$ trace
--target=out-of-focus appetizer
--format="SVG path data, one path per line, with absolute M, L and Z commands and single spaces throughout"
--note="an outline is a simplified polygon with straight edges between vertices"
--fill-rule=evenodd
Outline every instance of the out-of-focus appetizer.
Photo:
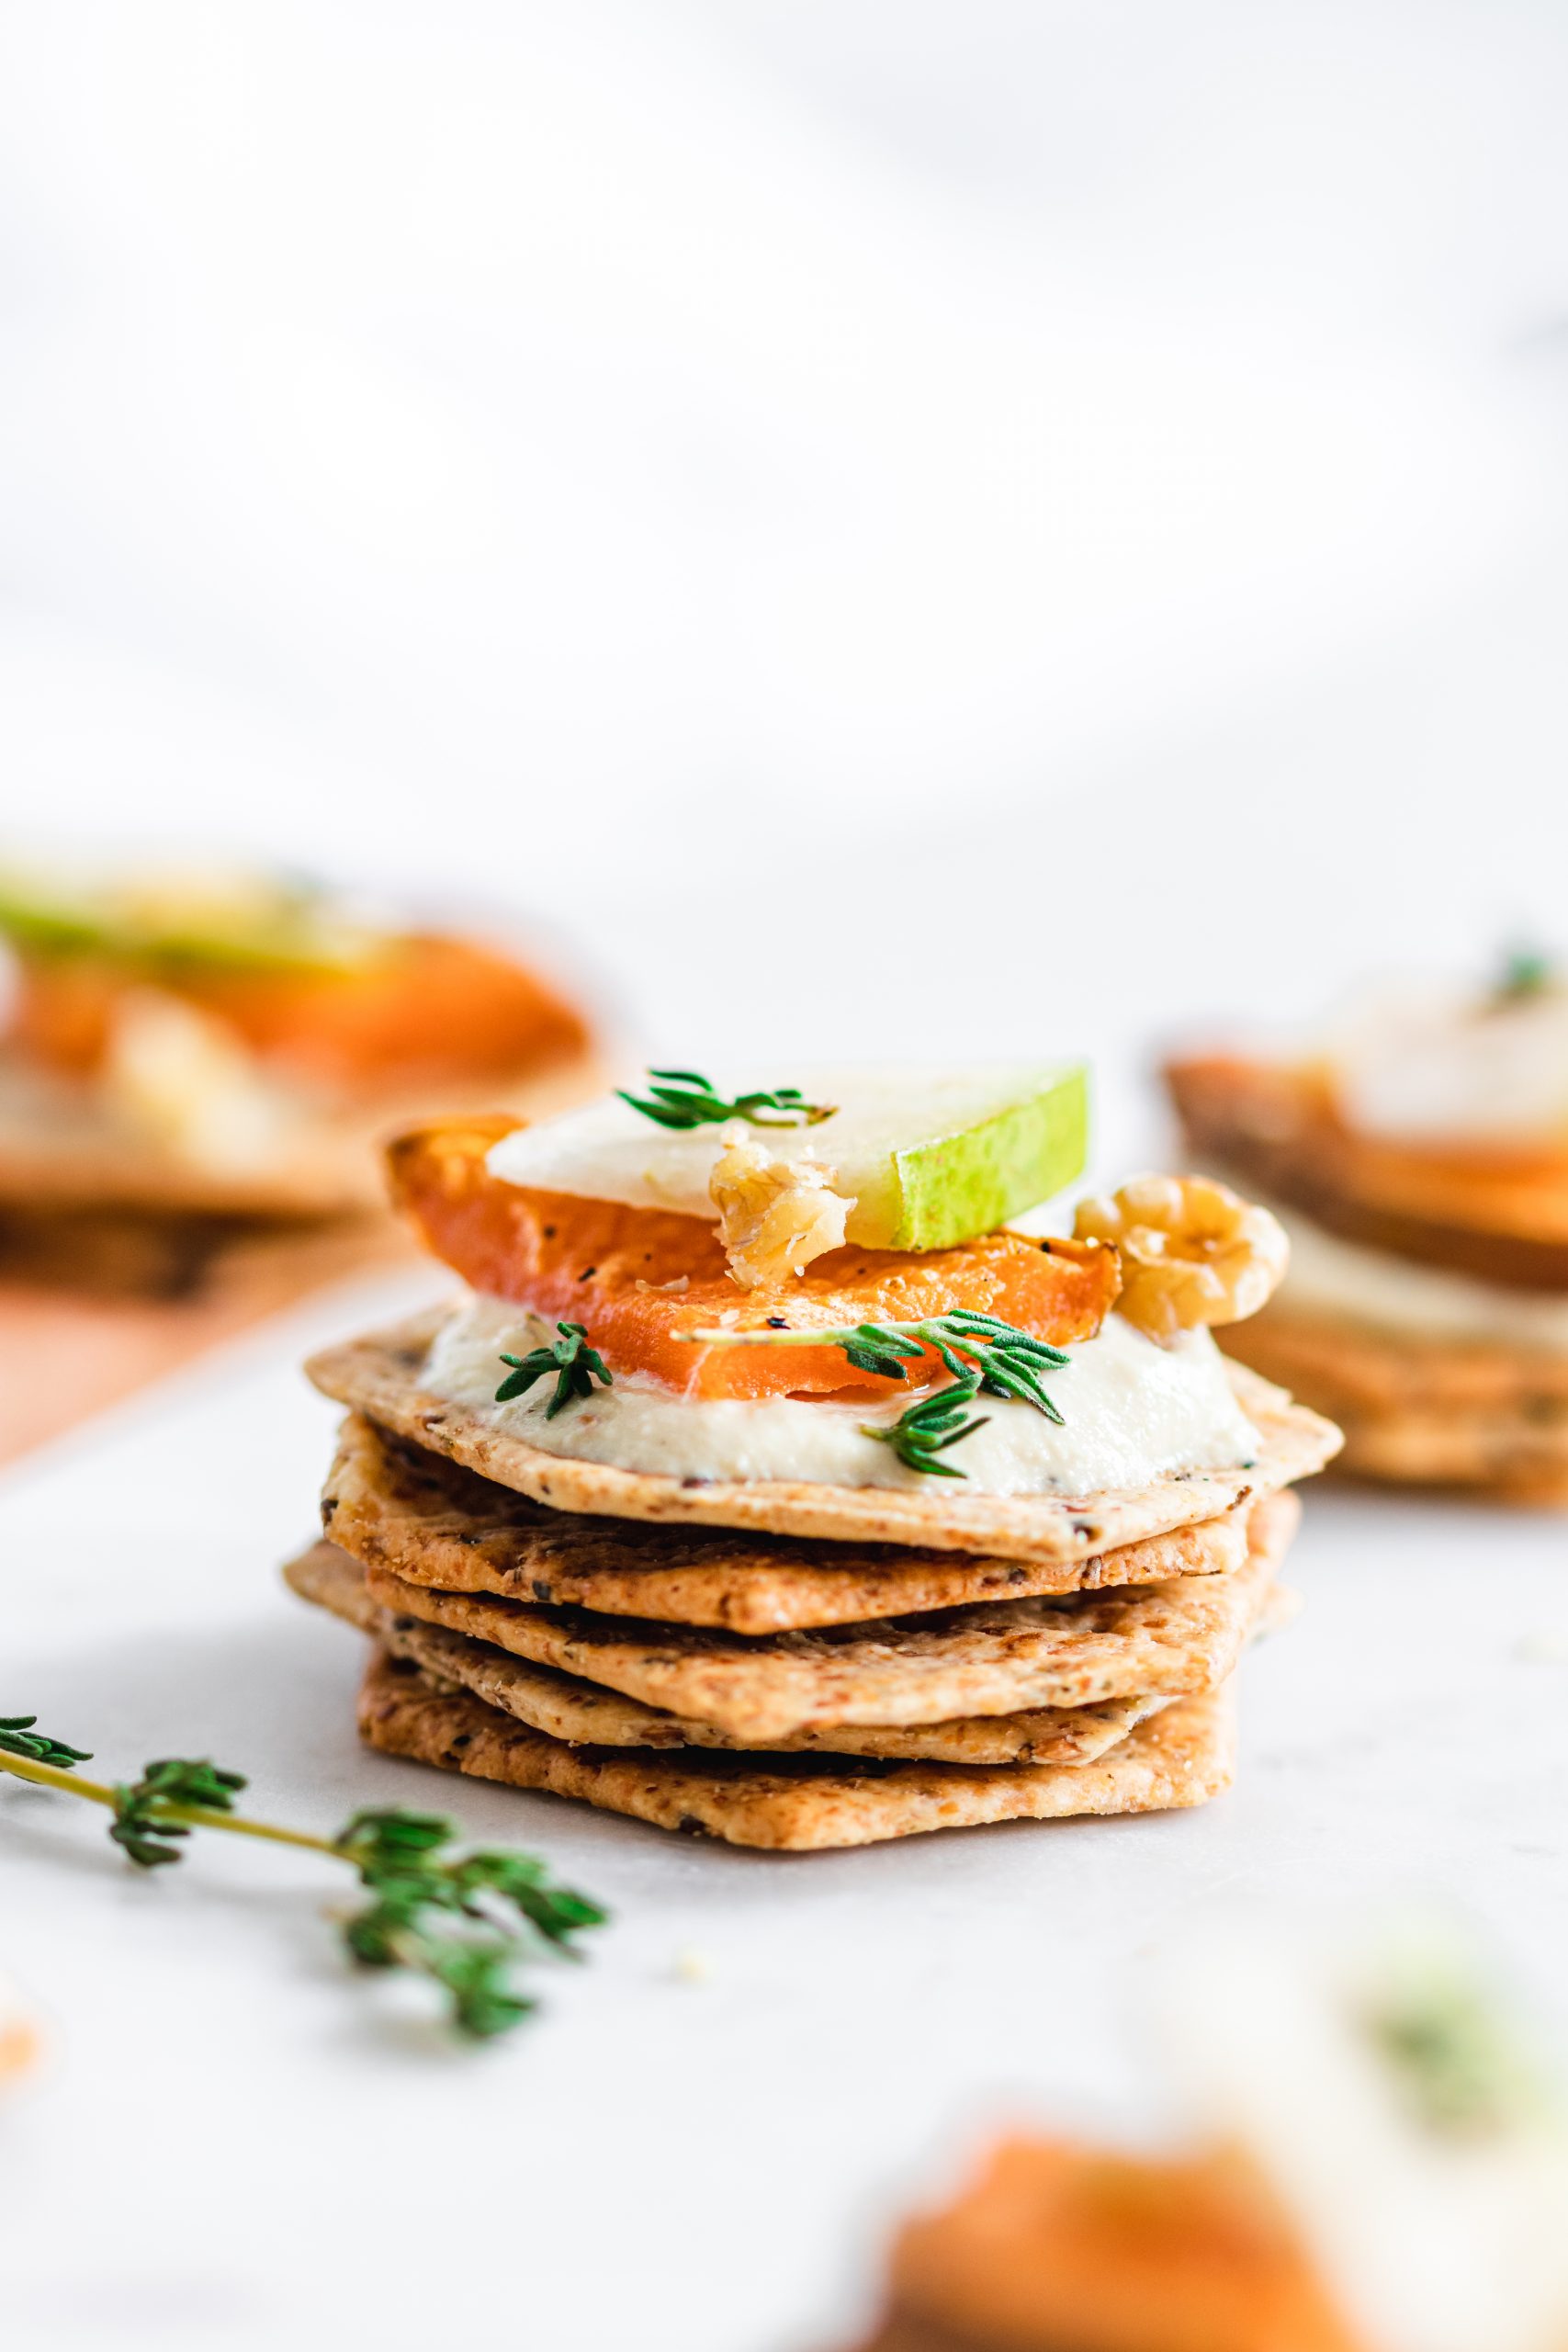
M 591 1042 L 582 1014 L 514 956 L 469 937 L 400 930 L 361 916 L 321 892 L 260 876 L 119 872 L 96 879 L 0 871 L 0 936 L 11 965 L 8 1005 L 0 1044 L 0 1262 L 36 1277 L 107 1290 L 172 1295 L 190 1291 L 218 1253 L 262 1235 L 301 1235 L 368 1218 L 381 1206 L 376 1143 L 419 1105 L 553 1107 L 583 1091 Z
M 1540 956 L 1518 956 L 1486 991 L 1423 995 L 1367 1012 L 1314 1053 L 1292 1058 L 1220 1052 L 1176 1059 L 1166 1073 L 1191 1155 L 1205 1168 L 1271 1203 L 1292 1237 L 1291 1272 L 1266 1309 L 1226 1342 L 1228 1350 L 1336 1419 L 1346 1430 L 1345 1467 L 1374 1478 L 1472 1487 L 1523 1501 L 1568 1506 L 1568 987 Z
M 998 2147 L 952 2206 L 907 2224 L 893 2248 L 887 2314 L 864 2352 L 1561 2352 L 1568 2337 L 1568 2149 L 1540 2057 L 1467 1949 L 1449 1933 L 1429 1930 L 1349 1956 L 1234 1933 L 1203 1939 L 1168 1989 L 1171 2049 L 1197 2134 L 1193 2145 L 1163 2156 L 1019 2137 Z
M 16 2078 L 30 2071 L 39 2058 L 40 2039 L 36 2019 L 17 1990 L 6 1977 L 0 1975 L 0 2092 Z
M 1337 1433 L 1215 1351 L 1209 1328 L 1256 1309 L 1280 1273 L 1284 1244 L 1274 1221 L 1214 1185 L 1156 1176 L 1078 1205 L 1073 1236 L 1029 1236 L 1008 1222 L 1070 1184 L 1084 1160 L 1084 1074 L 1076 1066 L 960 1073 L 796 1075 L 795 1085 L 718 1091 L 698 1072 L 652 1071 L 649 1086 L 541 1125 L 446 1119 L 407 1133 L 389 1148 L 392 1190 L 429 1246 L 468 1286 L 447 1311 L 325 1351 L 310 1371 L 347 1412 L 321 1507 L 327 1540 L 289 1567 L 296 1590 L 375 1636 L 360 1729 L 378 1748 L 749 1846 L 802 1849 L 854 1845 L 963 1824 L 1197 1804 L 1231 1775 L 1230 1675 L 1248 1640 L 1282 1613 L 1275 1576 L 1298 1517 L 1289 1483 L 1322 1465 Z

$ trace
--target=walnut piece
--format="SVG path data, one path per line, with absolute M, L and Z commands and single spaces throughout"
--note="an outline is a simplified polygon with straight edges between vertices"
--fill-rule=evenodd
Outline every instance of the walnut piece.
M 734 1280 L 746 1288 L 802 1272 L 808 1262 L 844 1244 L 846 1221 L 855 1201 L 832 1190 L 833 1171 L 815 1161 L 780 1159 L 750 1136 L 739 1136 L 728 1140 L 712 1171 L 708 1192 L 720 1216 L 720 1233 Z
M 1112 1243 L 1121 1258 L 1123 1282 L 1116 1310 L 1156 1340 L 1168 1341 L 1183 1329 L 1232 1323 L 1258 1312 L 1284 1275 L 1289 1251 L 1285 1231 L 1272 1214 L 1206 1178 L 1149 1175 L 1134 1179 L 1110 1197 L 1091 1196 L 1079 1203 L 1075 1213 L 1075 1238 Z

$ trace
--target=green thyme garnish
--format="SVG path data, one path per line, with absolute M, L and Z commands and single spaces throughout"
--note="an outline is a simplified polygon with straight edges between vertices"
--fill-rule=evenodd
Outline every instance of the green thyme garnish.
M 613 1385 L 613 1375 L 596 1351 L 588 1345 L 585 1326 L 570 1322 L 557 1322 L 558 1339 L 552 1344 L 540 1346 L 523 1357 L 503 1353 L 500 1360 L 513 1368 L 495 1393 L 495 1402 L 507 1402 L 524 1394 L 540 1379 L 555 1373 L 556 1391 L 546 1409 L 546 1419 L 552 1419 L 570 1403 L 591 1396 L 595 1378 L 607 1387 Z
M 1494 1004 L 1503 1006 L 1526 1001 L 1547 992 L 1559 978 L 1553 958 L 1539 946 L 1520 945 L 1507 952 L 1491 994 Z
M 0 1753 L 8 1753 L 30 1761 L 54 1766 L 64 1766 L 91 1759 L 91 1751 L 79 1751 L 45 1735 L 34 1733 L 37 1716 L 25 1715 L 13 1718 L 0 1718 Z
M 924 1474 L 964 1477 L 968 1475 L 954 1464 L 937 1459 L 939 1453 L 987 1425 L 987 1416 L 965 1421 L 964 1417 L 983 1384 L 974 1374 L 951 1384 L 909 1406 L 892 1427 L 862 1424 L 863 1433 L 890 1446 L 900 1461 L 912 1470 Z
M 150 1868 L 175 1863 L 183 1858 L 178 1845 L 168 1841 L 186 1838 L 189 1827 L 185 1811 L 232 1813 L 235 1795 L 246 1786 L 244 1778 L 202 1760 L 170 1758 L 148 1763 L 139 1782 L 114 1786 L 114 1820 L 108 1834 L 139 1867 Z
M 1000 1319 L 967 1309 L 907 1322 L 871 1323 L 826 1329 L 697 1329 L 677 1335 L 687 1341 L 714 1345 L 829 1345 L 840 1348 L 851 1364 L 863 1371 L 897 1380 L 907 1379 L 906 1365 L 934 1351 L 956 1382 L 974 1381 L 979 1393 L 1011 1398 L 1030 1405 L 1061 1426 L 1062 1417 L 1040 1384 L 1041 1372 L 1063 1368 L 1070 1360 L 1064 1351 Z
M 835 1115 L 837 1106 L 808 1103 L 797 1088 L 786 1087 L 747 1092 L 728 1101 L 717 1095 L 709 1080 L 695 1072 L 649 1068 L 650 1092 L 647 1098 L 616 1089 L 618 1097 L 645 1116 L 668 1129 L 689 1130 L 738 1118 L 758 1127 L 792 1127 L 816 1125 Z
M 520 2022 L 536 2005 L 518 1987 L 519 1968 L 547 1954 L 581 1958 L 573 1939 L 581 1930 L 602 1924 L 608 1915 L 592 1901 L 554 1883 L 545 1861 L 526 1853 L 503 1849 L 451 1850 L 457 1826 L 442 1815 L 399 1808 L 360 1811 L 331 1839 L 242 1816 L 233 1808 L 245 1779 L 206 1759 L 165 1758 L 147 1765 L 136 1783 L 102 1784 L 64 1768 L 61 1760 L 88 1761 L 90 1754 L 33 1732 L 36 1717 L 0 1718 L 0 1771 L 105 1806 L 114 1815 L 109 1833 L 131 1862 L 143 1870 L 168 1866 L 186 1859 L 182 1842 L 193 1828 L 211 1828 L 314 1851 L 352 1868 L 370 1900 L 338 1922 L 347 1953 L 362 1967 L 409 1972 L 435 1983 L 446 1996 L 451 2026 L 466 2039 L 491 2039 Z

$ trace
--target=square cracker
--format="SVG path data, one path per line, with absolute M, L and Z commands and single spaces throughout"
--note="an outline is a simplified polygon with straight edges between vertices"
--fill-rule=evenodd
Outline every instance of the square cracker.
M 758 1634 L 850 1623 L 1001 1598 L 1145 1583 L 1233 1570 L 1245 1559 L 1250 1499 L 1198 1524 L 1174 1529 L 1112 1550 L 1064 1560 L 1027 1562 L 958 1553 L 648 1523 L 551 1509 L 353 1414 L 344 1420 L 321 1500 L 322 1524 L 333 1541 L 365 1563 L 421 1585 Z
M 436 1683 L 461 1688 L 528 1725 L 570 1745 L 666 1749 L 686 1747 L 729 1749 L 747 1745 L 721 1728 L 642 1704 L 610 1690 L 533 1663 L 454 1631 L 384 1609 L 371 1598 L 359 1563 L 323 1541 L 287 1565 L 284 1577 L 299 1596 L 378 1638 L 393 1656 L 411 1658 Z M 1163 1694 L 1148 1694 L 1081 1707 L 1030 1711 L 1009 1716 L 976 1717 L 911 1727 L 838 1727 L 800 1732 L 777 1742 L 780 1752 L 826 1752 L 971 1763 L 1083 1763 L 1099 1756 L 1169 1702 Z
M 705 1833 L 737 1846 L 798 1851 L 862 1845 L 942 1828 L 1014 1819 L 1148 1812 L 1199 1804 L 1229 1785 L 1234 1762 L 1234 1716 L 1228 1690 L 1206 1692 L 1168 1706 L 1098 1760 L 1077 1766 L 1010 1765 L 989 1767 L 773 1755 L 765 1761 L 736 1754 L 657 1753 L 567 1746 L 521 1724 L 468 1693 L 441 1690 L 412 1664 L 376 1654 L 359 1696 L 360 1735 L 376 1749 L 480 1778 L 572 1797 L 668 1828 Z
M 438 1311 L 319 1352 L 306 1369 L 321 1392 L 391 1430 L 556 1510 L 642 1521 L 702 1523 L 835 1541 L 898 1544 L 1046 1562 L 1074 1561 L 1181 1526 L 1201 1522 L 1320 1468 L 1339 1447 L 1339 1431 L 1242 1366 L 1228 1366 L 1239 1402 L 1259 1434 L 1253 1461 L 1232 1469 L 1164 1474 L 1138 1488 L 1077 1498 L 1055 1495 L 1002 1496 L 961 1490 L 958 1479 L 928 1480 L 927 1490 L 840 1487 L 798 1481 L 706 1482 L 645 1474 L 549 1453 L 508 1430 L 500 1407 L 464 1407 L 421 1385 L 428 1348 L 444 1317 Z
M 417 1587 L 373 1568 L 366 1573 L 370 1596 L 389 1610 L 446 1627 L 666 1711 L 716 1725 L 754 1747 L 807 1730 L 845 1724 L 895 1726 L 1209 1689 L 1229 1676 L 1258 1613 L 1300 1514 L 1295 1497 L 1282 1493 L 1258 1505 L 1247 1560 L 1235 1574 L 1097 1593 L 1001 1602 L 860 1625 L 759 1637 L 603 1617 Z

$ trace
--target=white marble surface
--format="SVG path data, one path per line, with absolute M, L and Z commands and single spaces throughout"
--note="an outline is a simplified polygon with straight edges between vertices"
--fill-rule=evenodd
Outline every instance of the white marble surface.
M 87 843 L 197 841 L 532 916 L 571 946 L 657 1058 L 678 1062 L 1092 1055 L 1103 1174 L 1154 1158 L 1143 1071 L 1162 1040 L 1237 1015 L 1298 1016 L 1371 964 L 1482 967 L 1510 934 L 1562 941 L 1568 857 L 1563 220 L 1568 23 L 1529 0 L 584 0 L 582 6 L 63 1 L 0 18 L 0 823 Z M 0 1961 L 49 2011 L 51 2069 L 0 2113 L 0 2312 L 36 2352 L 514 2344 L 550 2352 L 787 2352 L 831 2341 L 870 2278 L 872 2229 L 969 2127 L 1011 2105 L 1122 2122 L 1150 2114 L 1128 2022 L 1134 1979 L 1177 1928 L 1230 1901 L 1359 1908 L 1404 1885 L 1470 1904 L 1534 1975 L 1559 1972 L 1568 1922 L 1568 1532 L 1459 1507 L 1314 1494 L 1297 1559 L 1307 1613 L 1248 1665 L 1241 1782 L 1205 1814 L 1138 1823 L 1005 1828 L 813 1860 L 751 1859 L 364 1758 L 349 1728 L 357 1643 L 283 1594 L 276 1564 L 310 1528 L 332 1419 L 293 1370 L 305 1343 L 357 1319 L 340 1299 L 254 1340 L 0 1484 L 0 1709 L 35 1708 L 112 1770 L 205 1747 L 252 1774 L 257 1807 L 329 1827 L 361 1799 L 431 1797 L 483 1834 L 536 1839 L 617 1912 L 589 1968 L 552 1982 L 538 2030 L 491 2052 L 455 2052 L 342 1971 L 322 1918 L 325 1867 L 214 1841 L 177 1872 L 134 1880 L 84 1808 L 0 1790 Z
M 47 2009 L 52 2057 L 38 2084 L 0 2110 L 0 2200 L 8 2324 L 51 2352 L 495 2339 L 569 2352 L 785 2352 L 833 2341 L 867 2293 L 876 2227 L 981 2122 L 1021 2110 L 1140 2129 L 1159 2116 L 1131 2022 L 1141 1976 L 1173 1936 L 1235 1903 L 1357 1912 L 1408 1891 L 1458 1902 L 1545 1985 L 1568 1939 L 1568 1532 L 1550 1521 L 1316 1491 L 1293 1566 L 1308 1609 L 1247 1667 L 1242 1769 L 1235 1791 L 1201 1814 L 1099 1825 L 1009 1826 L 825 1858 L 754 1858 L 366 1756 L 350 1727 L 360 1641 L 283 1592 L 276 1564 L 308 1530 L 333 1417 L 294 1370 L 301 1346 L 386 1303 L 366 1292 L 322 1302 L 11 1477 L 0 1496 L 7 1592 L 3 1708 L 33 1710 L 115 1774 L 166 1749 L 211 1753 L 251 1774 L 257 1810 L 327 1829 L 362 1800 L 450 1804 L 476 1834 L 536 1843 L 616 1913 L 587 1968 L 549 1977 L 547 2015 L 510 2044 L 475 2052 L 445 2046 L 410 2004 L 347 1976 L 321 1913 L 337 1883 L 327 1866 L 210 1839 L 177 1871 L 133 1878 L 85 1806 L 0 1789 L 0 1909 L 7 1962 Z

